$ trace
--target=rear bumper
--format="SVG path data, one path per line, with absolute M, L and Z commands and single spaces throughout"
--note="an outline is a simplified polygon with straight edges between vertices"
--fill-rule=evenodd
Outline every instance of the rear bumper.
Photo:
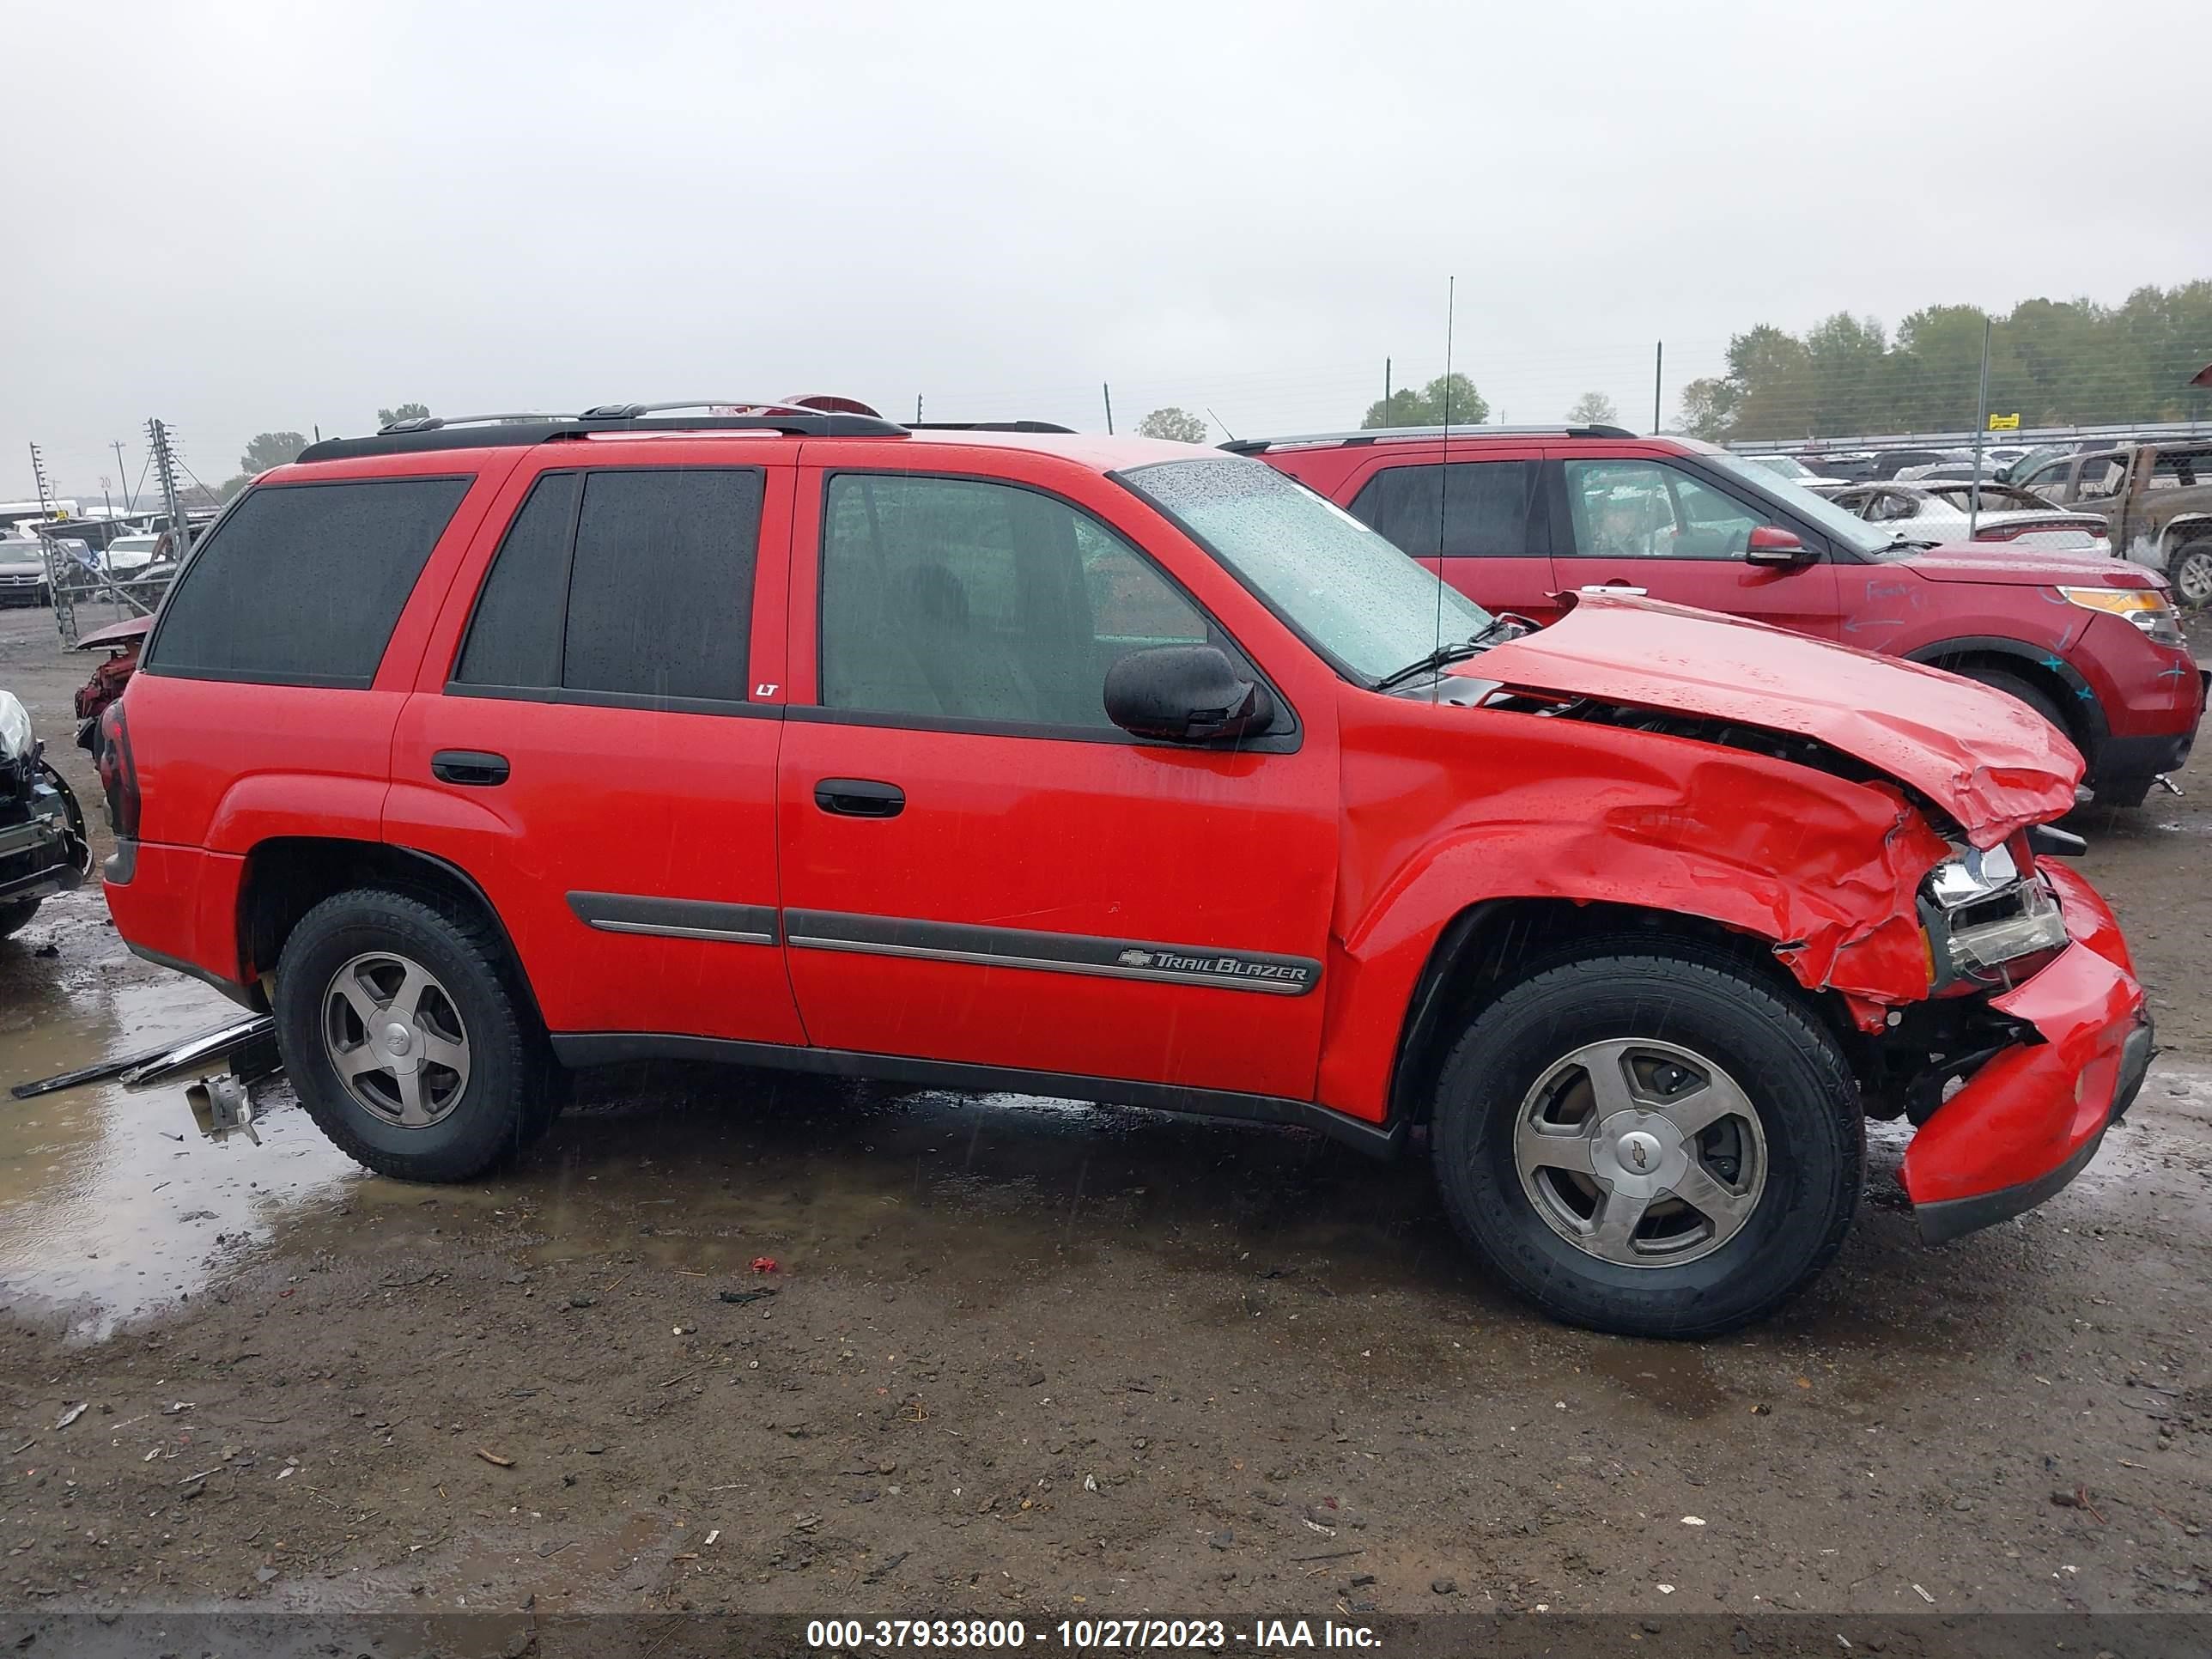
M 122 842 L 105 867 L 104 895 L 118 934 L 134 954 L 213 984 L 235 1000 L 252 1005 L 252 990 L 241 980 L 238 916 L 245 860 L 199 848 L 137 841 Z
M 2093 1158 L 2108 1127 L 2127 1112 L 2141 1087 L 2156 1049 L 2143 992 L 2130 971 L 2109 912 L 2086 884 L 2063 872 L 2055 882 L 2074 942 L 2025 985 L 1990 1000 L 1993 1010 L 2032 1029 L 2039 1040 L 2021 1042 L 1993 1057 L 1922 1126 L 1905 1152 L 1902 1177 L 1924 1242 L 1939 1243 L 2030 1209 L 2067 1185 Z

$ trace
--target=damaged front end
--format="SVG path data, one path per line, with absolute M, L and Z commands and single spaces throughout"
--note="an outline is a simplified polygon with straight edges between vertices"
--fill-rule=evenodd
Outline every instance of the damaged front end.
M 1929 874 L 1920 904 L 1929 956 L 1930 997 L 1888 1014 L 1862 1077 L 1869 1115 L 1907 1119 L 1916 1128 L 1900 1175 L 1924 1243 L 1941 1243 L 2027 1211 L 2068 1184 L 2094 1158 L 2106 1129 L 2132 1106 L 2155 1053 L 2152 1024 L 2116 922 L 2094 890 L 2061 865 L 2034 862 L 2022 838 L 1985 853 L 1966 847 Z
M 82 811 L 67 782 L 46 760 L 21 702 L 9 694 L 0 692 L 0 915 L 81 885 L 91 872 L 90 847 Z

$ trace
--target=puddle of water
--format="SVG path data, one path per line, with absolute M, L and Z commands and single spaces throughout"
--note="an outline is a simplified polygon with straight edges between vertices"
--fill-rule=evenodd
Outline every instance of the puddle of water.
M 134 1094 L 109 1084 L 17 1102 L 0 1092 L 0 1295 L 15 1302 L 76 1309 L 76 1331 L 104 1337 L 118 1321 L 196 1292 L 210 1282 L 225 1254 L 263 1238 L 285 1204 L 355 1180 L 360 1172 L 295 1110 L 280 1110 L 264 1125 L 261 1149 L 239 1139 L 219 1148 L 198 1135 L 177 1084 Z M 122 977 L 122 963 L 88 974 L 9 945 L 0 948 L 0 1089 L 189 1035 L 236 1012 L 215 993 L 180 976 Z

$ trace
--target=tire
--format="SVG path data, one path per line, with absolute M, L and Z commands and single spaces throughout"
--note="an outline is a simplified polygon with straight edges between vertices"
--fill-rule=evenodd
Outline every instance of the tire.
M 422 1183 L 465 1182 L 523 1153 L 547 1127 L 566 1093 L 562 1077 L 501 939 L 489 923 L 459 908 L 379 888 L 340 892 L 318 904 L 295 926 L 281 952 L 273 1006 L 278 1043 L 300 1100 L 319 1127 L 346 1154 L 382 1176 Z
M 2173 558 L 2171 574 L 2174 591 L 2179 604 L 2188 609 L 2203 609 L 2212 605 L 2212 540 L 2201 540 L 2185 545 Z
M 5 939 L 18 932 L 32 920 L 39 909 L 42 900 L 31 899 L 0 903 L 0 939 Z
M 1973 665 L 1955 671 L 1965 678 L 2000 691 L 2030 708 L 2071 743 L 2074 735 L 2058 703 L 2042 687 L 2021 677 L 2000 669 Z
M 1435 1171 L 1446 1209 L 1464 1241 L 1516 1291 L 1559 1320 L 1620 1335 L 1679 1338 L 1709 1337 L 1767 1316 L 1819 1274 L 1837 1251 L 1856 1210 L 1864 1169 L 1864 1124 L 1853 1076 L 1834 1038 L 1811 1012 L 1715 954 L 1607 942 L 1598 954 L 1542 970 L 1508 989 L 1476 1015 L 1442 1067 L 1431 1122 Z M 1528 1161 L 1526 1136 L 1559 1127 L 1580 1099 L 1583 1125 L 1557 1142 L 1589 1141 L 1591 1175 L 1579 1175 Z M 1604 1166 L 1623 1191 L 1640 1181 L 1650 1202 L 1625 1239 L 1601 1237 L 1608 1205 L 1594 1176 Z M 1747 1104 L 1677 1146 L 1661 1143 L 1650 1103 L 1693 1116 L 1698 1101 Z M 1638 1109 L 1609 1136 L 1595 1136 L 1592 1065 L 1619 1064 L 1623 1087 L 1613 1101 Z M 1705 1211 L 1674 1195 L 1670 1176 L 1704 1195 Z M 1703 1090 L 1669 1078 L 1675 1066 L 1705 1078 Z M 1626 1162 L 1650 1157 L 1651 1175 L 1631 1177 Z

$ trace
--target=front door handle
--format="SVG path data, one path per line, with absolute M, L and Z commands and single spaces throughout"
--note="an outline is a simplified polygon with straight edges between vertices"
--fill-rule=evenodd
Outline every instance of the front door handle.
M 895 785 L 872 780 L 831 778 L 818 781 L 813 793 L 818 809 L 834 815 L 867 818 L 890 818 L 898 816 L 907 805 L 903 790 Z
M 1620 582 L 1583 585 L 1579 591 L 1585 593 L 1642 597 L 1648 596 L 1648 590 L 1643 586 L 1632 586 Z
M 449 750 L 437 751 L 431 759 L 431 771 L 438 780 L 456 785 L 489 787 L 503 784 L 510 776 L 510 763 L 504 755 L 483 751 Z

